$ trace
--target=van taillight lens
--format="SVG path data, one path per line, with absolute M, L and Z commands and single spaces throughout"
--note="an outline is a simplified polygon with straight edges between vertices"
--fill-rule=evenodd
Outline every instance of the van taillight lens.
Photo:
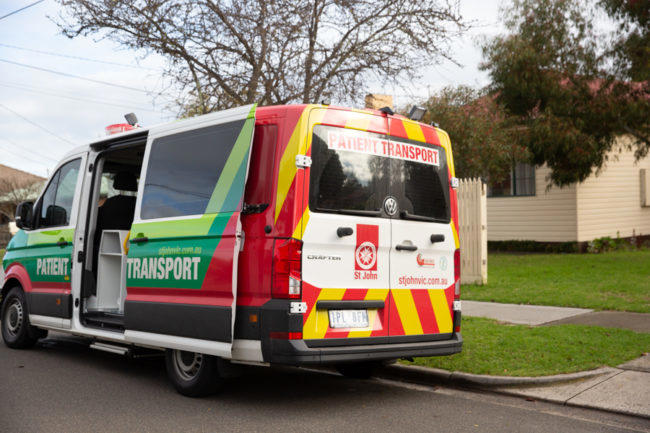
M 276 239 L 274 244 L 273 267 L 273 274 L 272 297 L 276 298 L 293 299 L 301 299 L 301 263 L 302 241 L 294 239 Z
M 456 249 L 454 252 L 454 274 L 455 286 L 455 290 L 454 299 L 460 299 L 460 285 L 461 269 L 460 250 Z

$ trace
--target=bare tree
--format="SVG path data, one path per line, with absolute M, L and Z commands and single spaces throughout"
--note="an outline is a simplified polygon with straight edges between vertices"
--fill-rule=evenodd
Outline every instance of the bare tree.
M 4 215 L 5 219 L 9 221 L 13 221 L 17 205 L 24 201 L 34 200 L 38 195 L 44 183 L 33 179 L 22 179 L 14 177 L 7 177 L 5 178 L 0 178 L 0 215 Z
M 347 101 L 361 94 L 368 79 L 403 84 L 418 76 L 424 67 L 452 58 L 449 41 L 467 28 L 458 11 L 458 0 L 136 0 L 59 0 L 64 9 L 56 20 L 64 34 L 72 38 L 81 35 L 102 35 L 127 47 L 164 55 L 168 60 L 167 74 L 180 89 L 182 96 L 179 102 L 187 116 L 249 103 L 280 104 L 295 102 L 319 102 L 324 99 Z

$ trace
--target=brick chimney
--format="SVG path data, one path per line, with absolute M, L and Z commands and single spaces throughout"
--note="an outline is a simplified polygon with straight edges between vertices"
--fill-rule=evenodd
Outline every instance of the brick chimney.
M 365 97 L 365 108 L 372 109 L 376 110 L 385 107 L 390 107 L 392 110 L 393 104 L 393 98 L 391 95 L 373 94 L 367 94 Z

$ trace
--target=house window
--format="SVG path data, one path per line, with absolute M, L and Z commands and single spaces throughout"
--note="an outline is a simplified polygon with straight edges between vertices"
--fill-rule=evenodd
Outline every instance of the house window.
M 488 197 L 519 196 L 535 196 L 535 168 L 533 165 L 525 163 L 516 163 L 510 173 L 509 177 L 504 180 L 504 181 L 496 183 L 489 183 L 488 188 Z

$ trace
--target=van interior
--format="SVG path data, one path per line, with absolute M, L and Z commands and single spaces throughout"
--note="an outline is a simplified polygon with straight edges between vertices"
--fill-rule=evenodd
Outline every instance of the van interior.
M 82 293 L 81 319 L 86 325 L 123 331 L 124 303 L 126 296 L 126 256 L 128 252 L 128 234 L 134 218 L 137 192 L 140 180 L 145 148 L 145 142 L 134 145 L 123 146 L 103 152 L 96 161 L 94 171 L 92 198 L 89 202 L 89 211 L 86 252 Z

